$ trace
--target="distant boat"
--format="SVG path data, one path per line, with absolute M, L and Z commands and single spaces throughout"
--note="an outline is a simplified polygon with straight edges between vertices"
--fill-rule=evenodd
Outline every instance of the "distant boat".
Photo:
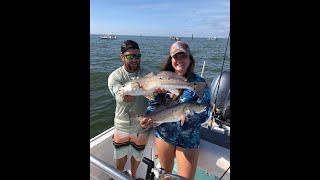
M 179 41 L 181 38 L 173 36 L 171 36 L 170 39 L 173 40 Z
M 208 40 L 217 40 L 217 37 L 209 37 Z
M 109 34 L 105 34 L 102 36 L 99 37 L 102 39 L 117 39 L 117 36 Z

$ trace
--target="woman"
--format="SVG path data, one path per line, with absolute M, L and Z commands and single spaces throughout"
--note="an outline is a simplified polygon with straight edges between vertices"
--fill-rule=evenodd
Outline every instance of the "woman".
M 155 133 L 156 137 L 156 144 L 158 156 L 160 161 L 161 167 L 165 169 L 165 173 L 171 173 L 174 166 L 174 158 L 176 158 L 178 165 L 178 175 L 182 176 L 191 180 L 194 179 L 196 171 L 199 152 L 200 137 L 201 123 L 205 122 L 209 115 L 210 103 L 210 93 L 208 85 L 206 85 L 202 99 L 192 91 L 185 89 L 181 89 L 179 97 L 172 95 L 168 90 L 167 92 L 163 89 L 157 89 L 158 94 L 155 99 L 149 101 L 149 105 L 145 114 L 146 116 L 151 112 L 157 109 L 160 104 L 171 104 L 172 101 L 176 101 L 180 103 L 189 102 L 195 102 L 200 103 L 206 106 L 206 111 L 198 114 L 196 113 L 187 113 L 187 121 L 184 122 L 183 126 L 180 125 L 180 121 L 168 123 L 163 123 L 156 127 Z M 177 41 L 170 47 L 170 55 L 164 62 L 160 71 L 171 71 L 188 79 L 189 82 L 206 82 L 203 78 L 194 73 L 195 60 L 190 52 L 189 46 L 184 41 Z M 146 118 L 142 121 L 140 123 L 143 128 L 149 128 L 153 124 L 152 120 Z

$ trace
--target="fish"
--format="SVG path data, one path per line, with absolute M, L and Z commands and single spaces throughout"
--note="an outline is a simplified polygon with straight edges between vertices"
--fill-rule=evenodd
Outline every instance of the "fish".
M 155 89 L 162 88 L 169 91 L 177 96 L 179 95 L 179 89 L 188 89 L 194 91 L 200 98 L 203 97 L 205 85 L 208 83 L 204 82 L 189 82 L 186 78 L 175 73 L 170 71 L 161 71 L 156 75 L 152 72 L 148 74 L 143 77 L 137 79 L 133 79 L 129 81 L 124 84 L 118 89 L 117 94 L 122 97 L 125 95 L 136 96 L 142 95 L 149 99 L 154 99 L 155 93 Z
M 184 122 L 188 120 L 186 118 L 186 114 L 189 110 L 189 113 L 201 113 L 205 111 L 206 111 L 206 106 L 203 105 L 199 103 L 194 103 L 187 102 L 183 103 L 177 103 L 168 107 L 161 105 L 161 107 L 152 112 L 148 115 L 147 116 L 151 118 L 154 122 L 153 126 L 155 127 L 163 123 L 174 122 L 181 121 L 180 125 L 183 126 Z M 136 113 L 130 111 L 128 112 L 130 124 L 136 123 L 140 121 L 144 116 L 136 114 Z

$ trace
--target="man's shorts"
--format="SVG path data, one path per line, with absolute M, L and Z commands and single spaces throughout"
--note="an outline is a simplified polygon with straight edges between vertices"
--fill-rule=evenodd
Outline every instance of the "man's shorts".
M 147 143 L 149 130 L 142 133 L 134 133 L 130 134 L 116 129 L 114 129 L 113 141 L 114 149 L 114 157 L 115 159 L 119 159 L 129 154 L 131 154 L 137 161 L 141 161 L 143 156 L 143 150 L 144 150 Z

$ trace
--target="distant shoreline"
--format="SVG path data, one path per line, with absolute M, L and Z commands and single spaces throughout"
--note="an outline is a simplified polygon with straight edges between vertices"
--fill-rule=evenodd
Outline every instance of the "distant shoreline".
M 160 36 L 144 35 L 128 35 L 114 34 L 113 32 L 113 35 L 122 36 L 136 36 L 140 37 L 138 36 L 145 37 L 172 37 L 170 36 Z M 211 37 L 199 37 L 193 36 L 193 38 L 198 38 L 207 39 Z M 178 36 L 176 37 L 187 38 L 191 38 L 191 36 Z M 90 33 L 90 35 L 102 35 L 106 33 L 98 34 L 94 34 Z M 227 37 L 219 37 L 221 38 L 217 38 L 220 39 L 227 39 Z M 181 40 L 183 40 L 182 38 Z

